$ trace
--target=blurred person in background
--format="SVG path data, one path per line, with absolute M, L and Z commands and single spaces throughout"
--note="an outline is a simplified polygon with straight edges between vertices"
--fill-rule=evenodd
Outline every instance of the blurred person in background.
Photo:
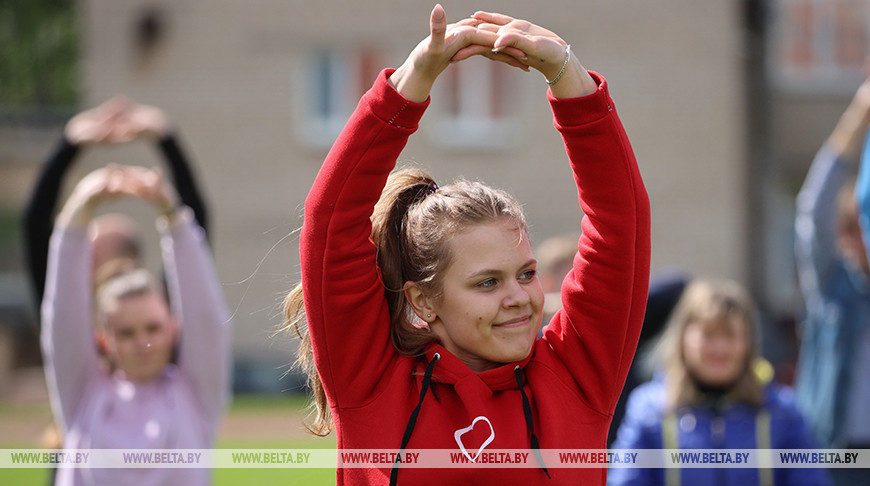
M 870 122 L 870 76 L 860 86 L 824 144 L 816 155 L 797 198 L 795 228 L 795 254 L 804 310 L 798 333 L 800 340 L 795 383 L 797 402 L 821 445 L 832 448 L 870 449 L 870 294 L 870 267 L 866 245 L 868 238 L 867 216 L 870 212 L 870 176 L 865 174 L 870 168 L 862 161 L 860 169 L 865 175 L 856 182 L 855 175 Z M 831 471 L 837 485 L 870 484 L 870 470 L 837 468 Z M 859 213 L 864 214 L 864 227 L 859 220 Z M 857 197 L 861 198 L 860 211 Z
M 649 347 L 656 342 L 665 327 L 672 312 L 679 300 L 689 280 L 688 276 L 678 271 L 667 271 L 651 276 L 646 310 L 634 360 L 633 360 L 621 394 L 616 406 L 608 435 L 608 448 L 612 445 L 616 438 L 618 428 L 625 414 L 626 404 L 629 396 L 633 389 L 652 378 L 652 373 L 648 364 L 642 357 L 649 352 Z
M 548 323 L 554 314 L 562 307 L 560 291 L 564 279 L 573 267 L 573 260 L 577 252 L 580 233 L 576 232 L 569 232 L 547 238 L 537 246 L 535 253 L 537 260 L 537 272 L 545 297 L 543 323 Z M 544 332 L 542 327 L 540 333 Z
M 30 197 L 26 204 L 23 217 L 26 266 L 32 285 L 36 307 L 40 304 L 44 290 L 49 240 L 52 233 L 64 178 L 82 149 L 93 146 L 122 144 L 140 140 L 148 140 L 157 142 L 182 203 L 192 209 L 199 225 L 207 231 L 207 211 L 196 182 L 192 168 L 179 143 L 173 127 L 164 111 L 156 107 L 135 103 L 124 96 L 116 96 L 96 107 L 79 113 L 68 121 L 56 149 L 42 167 Z M 91 238 L 95 247 L 94 263 L 97 267 L 118 254 L 138 261 L 140 251 L 135 223 L 126 214 L 100 216 L 92 228 Z
M 111 166 L 91 172 L 77 184 L 59 215 L 51 239 L 42 312 L 42 343 L 46 377 L 54 418 L 61 431 L 64 449 L 208 449 L 213 445 L 220 419 L 230 395 L 231 337 L 230 318 L 203 230 L 196 222 L 190 208 L 179 205 L 178 195 L 157 170 L 126 166 Z M 153 275 L 126 259 L 114 260 L 119 270 L 93 289 L 93 248 L 87 231 L 100 204 L 121 197 L 135 197 L 156 208 L 169 300 Z M 161 485 L 171 484 L 208 485 L 212 481 L 209 468 L 62 468 L 56 469 L 56 485 L 110 484 Z
M 634 389 L 628 400 L 626 412 L 612 449 L 805 449 L 817 446 L 802 416 L 796 408 L 791 388 L 771 382 L 771 369 L 759 356 L 759 333 L 756 308 L 746 291 L 735 282 L 695 279 L 686 287 L 655 350 L 657 369 L 655 379 Z M 713 468 L 632 468 L 612 467 L 608 474 L 608 485 L 734 485 L 826 486 L 829 480 L 826 470 L 784 468 L 762 469 L 719 467 Z
M 55 150 L 42 166 L 30 197 L 26 203 L 22 220 L 26 269 L 31 284 L 37 313 L 42 302 L 45 285 L 50 236 L 53 232 L 59 199 L 64 181 L 75 160 L 85 148 L 116 145 L 145 140 L 155 142 L 159 147 L 182 203 L 191 208 L 198 223 L 207 232 L 207 208 L 200 194 L 191 165 L 180 145 L 175 129 L 164 111 L 155 107 L 137 103 L 119 94 L 96 107 L 80 112 L 67 122 Z M 92 246 L 92 273 L 95 286 L 124 267 L 120 262 L 125 261 L 134 266 L 139 266 L 142 251 L 139 231 L 135 221 L 128 215 L 121 213 L 109 213 L 95 216 L 88 228 L 88 236 Z M 63 441 L 55 425 L 51 425 L 43 435 L 43 444 L 50 448 L 59 448 Z M 39 328 L 40 319 L 33 321 Z

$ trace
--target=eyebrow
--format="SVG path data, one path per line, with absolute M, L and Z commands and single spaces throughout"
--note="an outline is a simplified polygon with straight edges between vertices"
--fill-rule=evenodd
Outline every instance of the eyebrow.
M 476 271 L 465 276 L 468 279 L 472 279 L 478 277 L 490 275 L 497 275 L 502 273 L 502 270 L 492 269 L 481 269 L 483 270 Z M 519 267 L 521 268 L 525 268 L 536 264 L 538 262 L 533 258 L 528 261 Z

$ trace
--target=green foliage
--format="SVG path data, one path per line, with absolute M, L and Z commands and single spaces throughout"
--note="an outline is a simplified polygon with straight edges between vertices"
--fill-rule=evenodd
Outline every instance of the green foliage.
M 78 28 L 75 11 L 75 2 L 71 0 L 0 0 L 0 105 L 11 108 L 24 107 L 63 107 L 75 105 L 77 98 L 77 86 Z

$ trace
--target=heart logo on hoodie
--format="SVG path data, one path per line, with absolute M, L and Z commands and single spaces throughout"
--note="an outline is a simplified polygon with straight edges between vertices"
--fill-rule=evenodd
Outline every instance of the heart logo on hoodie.
M 495 436 L 494 430 L 492 425 L 488 418 L 484 416 L 477 416 L 469 426 L 455 431 L 454 437 L 458 445 L 462 452 L 472 463 L 476 462 L 484 448 L 494 440 Z M 468 452 L 462 440 L 463 435 L 470 432 L 474 429 L 475 424 L 480 421 L 485 421 L 489 427 L 490 433 L 488 437 L 477 450 L 476 454 L 472 457 Z

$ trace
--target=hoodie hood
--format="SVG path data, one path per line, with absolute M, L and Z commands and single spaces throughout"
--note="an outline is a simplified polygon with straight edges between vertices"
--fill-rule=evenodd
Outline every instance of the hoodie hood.
M 523 370 L 534 355 L 535 345 L 527 357 L 520 361 L 505 364 L 496 368 L 479 373 L 474 372 L 462 361 L 439 344 L 434 343 L 427 346 L 424 352 L 425 362 L 420 362 L 417 369 L 422 375 L 427 363 L 431 362 L 435 354 L 439 354 L 440 358 L 432 376 L 432 382 L 457 386 L 470 382 L 478 382 L 486 386 L 492 391 L 500 391 L 518 388 L 515 376 L 515 369 L 518 365 Z

